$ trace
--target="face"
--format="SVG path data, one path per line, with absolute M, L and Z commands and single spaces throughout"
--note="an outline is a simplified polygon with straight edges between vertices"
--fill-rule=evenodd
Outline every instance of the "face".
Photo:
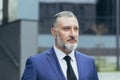
M 55 38 L 55 43 L 57 48 L 65 52 L 69 52 L 75 49 L 76 49 L 78 41 L 79 31 L 79 27 L 77 19 L 73 17 L 61 17 L 57 19 L 57 23 L 58 23 L 56 28 L 55 28 L 52 30 L 51 30 Z

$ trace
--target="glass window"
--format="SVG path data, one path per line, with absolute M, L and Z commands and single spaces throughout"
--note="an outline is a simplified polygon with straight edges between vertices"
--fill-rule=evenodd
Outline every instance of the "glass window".
M 116 25 L 115 21 L 115 17 L 116 11 L 115 12 L 116 7 L 115 4 L 115 0 L 105 0 L 107 1 L 103 0 L 98 0 L 98 3 L 96 5 L 96 21 L 98 25 L 102 24 L 106 25 L 105 26 L 108 30 L 108 34 L 116 34 L 115 23 Z
M 51 22 L 52 24 L 51 20 L 54 15 L 55 14 L 60 11 L 67 10 L 72 11 L 77 17 L 80 25 L 84 25 L 84 28 L 82 28 L 82 34 L 95 34 L 93 30 L 92 32 L 92 26 L 95 25 L 98 27 L 101 25 L 104 25 L 105 29 L 109 30 L 105 33 L 108 34 L 116 34 L 115 23 L 116 25 L 115 17 L 116 13 L 115 9 L 116 5 L 115 7 L 115 1 L 113 0 L 105 0 L 107 1 L 102 0 L 98 0 L 96 4 L 75 3 L 40 3 L 40 13 L 39 17 L 40 15 L 39 21 L 40 19 L 40 28 L 41 28 L 43 29 L 39 29 L 41 34 L 42 33 L 48 34 L 50 33 L 49 28 L 52 26 Z M 80 23 L 81 21 L 82 23 L 82 24 Z
M 2 23 L 2 12 L 3 4 L 3 0 L 0 0 L 0 26 Z

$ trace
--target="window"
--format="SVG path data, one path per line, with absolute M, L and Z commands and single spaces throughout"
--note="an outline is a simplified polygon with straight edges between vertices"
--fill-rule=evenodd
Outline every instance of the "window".
M 2 23 L 2 15 L 3 11 L 2 13 L 3 4 L 3 0 L 0 0 L 0 26 Z
M 85 14 L 87 15 L 89 13 L 85 13 L 85 7 L 86 5 L 85 4 L 81 4 L 69 3 L 40 3 L 40 6 L 39 11 L 40 9 L 39 13 L 40 11 L 39 18 L 39 27 L 40 25 L 39 30 L 40 34 L 49 34 L 50 33 L 50 29 L 52 25 L 52 18 L 54 15 L 55 14 L 60 11 L 67 10 L 71 11 L 78 17 L 79 23 L 80 25 L 84 26 L 82 29 L 82 34 L 87 34 L 86 29 L 88 29 L 87 26 L 87 24 L 92 24 L 90 25 L 94 24 L 92 23 L 95 22 L 93 18 L 92 20 L 94 22 L 91 23 L 89 23 L 89 19 L 91 21 L 89 18 L 87 20 Z M 88 8 L 87 6 L 86 10 Z M 82 23 L 83 24 L 80 23 L 81 21 Z M 94 6 L 93 4 L 92 6 Z M 94 8 L 90 8 L 92 9 Z M 93 11 L 95 10 L 91 10 Z
M 115 23 L 115 0 L 105 0 L 107 1 L 102 0 L 98 0 L 97 4 L 90 4 L 74 3 L 40 3 L 39 13 L 40 11 L 39 18 L 39 27 L 40 25 L 39 30 L 40 34 L 48 34 L 50 33 L 50 29 L 52 26 L 52 18 L 54 15 L 55 14 L 60 11 L 67 10 L 71 11 L 77 16 L 79 23 L 79 25 L 82 25 L 81 32 L 79 33 L 86 34 L 95 34 L 93 30 L 92 29 L 93 25 L 97 24 L 98 26 L 102 24 L 108 31 L 106 34 L 116 34 Z
M 98 0 L 98 2 L 96 8 L 96 22 L 98 25 L 103 24 L 105 25 L 108 30 L 108 34 L 112 34 L 112 35 L 116 34 L 115 23 L 116 25 L 115 21 L 116 15 L 116 3 L 115 5 L 116 1 L 117 0 L 105 0 L 107 1 L 103 0 Z

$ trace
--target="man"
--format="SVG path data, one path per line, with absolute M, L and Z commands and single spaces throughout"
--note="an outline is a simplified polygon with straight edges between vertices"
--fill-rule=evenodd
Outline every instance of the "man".
M 72 12 L 68 11 L 63 11 L 58 13 L 54 16 L 53 27 L 51 28 L 51 32 L 55 39 L 55 44 L 52 48 L 41 53 L 36 55 L 29 58 L 26 63 L 26 67 L 22 77 L 22 80 L 98 80 L 98 78 L 95 66 L 94 60 L 90 57 L 79 52 L 75 50 L 77 48 L 79 33 L 79 26 L 78 21 L 76 17 Z

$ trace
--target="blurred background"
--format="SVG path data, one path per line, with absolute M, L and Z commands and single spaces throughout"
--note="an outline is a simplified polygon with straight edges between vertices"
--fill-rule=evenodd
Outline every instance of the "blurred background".
M 0 0 L 0 80 L 20 80 L 22 74 L 24 70 L 25 66 L 26 59 L 31 56 L 37 54 L 42 51 L 51 48 L 54 44 L 54 40 L 50 32 L 50 29 L 52 25 L 52 21 L 54 14 L 55 14 L 60 11 L 67 10 L 72 11 L 77 17 L 79 21 L 80 29 L 80 34 L 78 46 L 77 50 L 86 54 L 93 57 L 95 60 L 96 66 L 100 80 L 116 80 L 120 79 L 120 58 L 119 60 L 120 54 L 120 1 L 118 0 Z

